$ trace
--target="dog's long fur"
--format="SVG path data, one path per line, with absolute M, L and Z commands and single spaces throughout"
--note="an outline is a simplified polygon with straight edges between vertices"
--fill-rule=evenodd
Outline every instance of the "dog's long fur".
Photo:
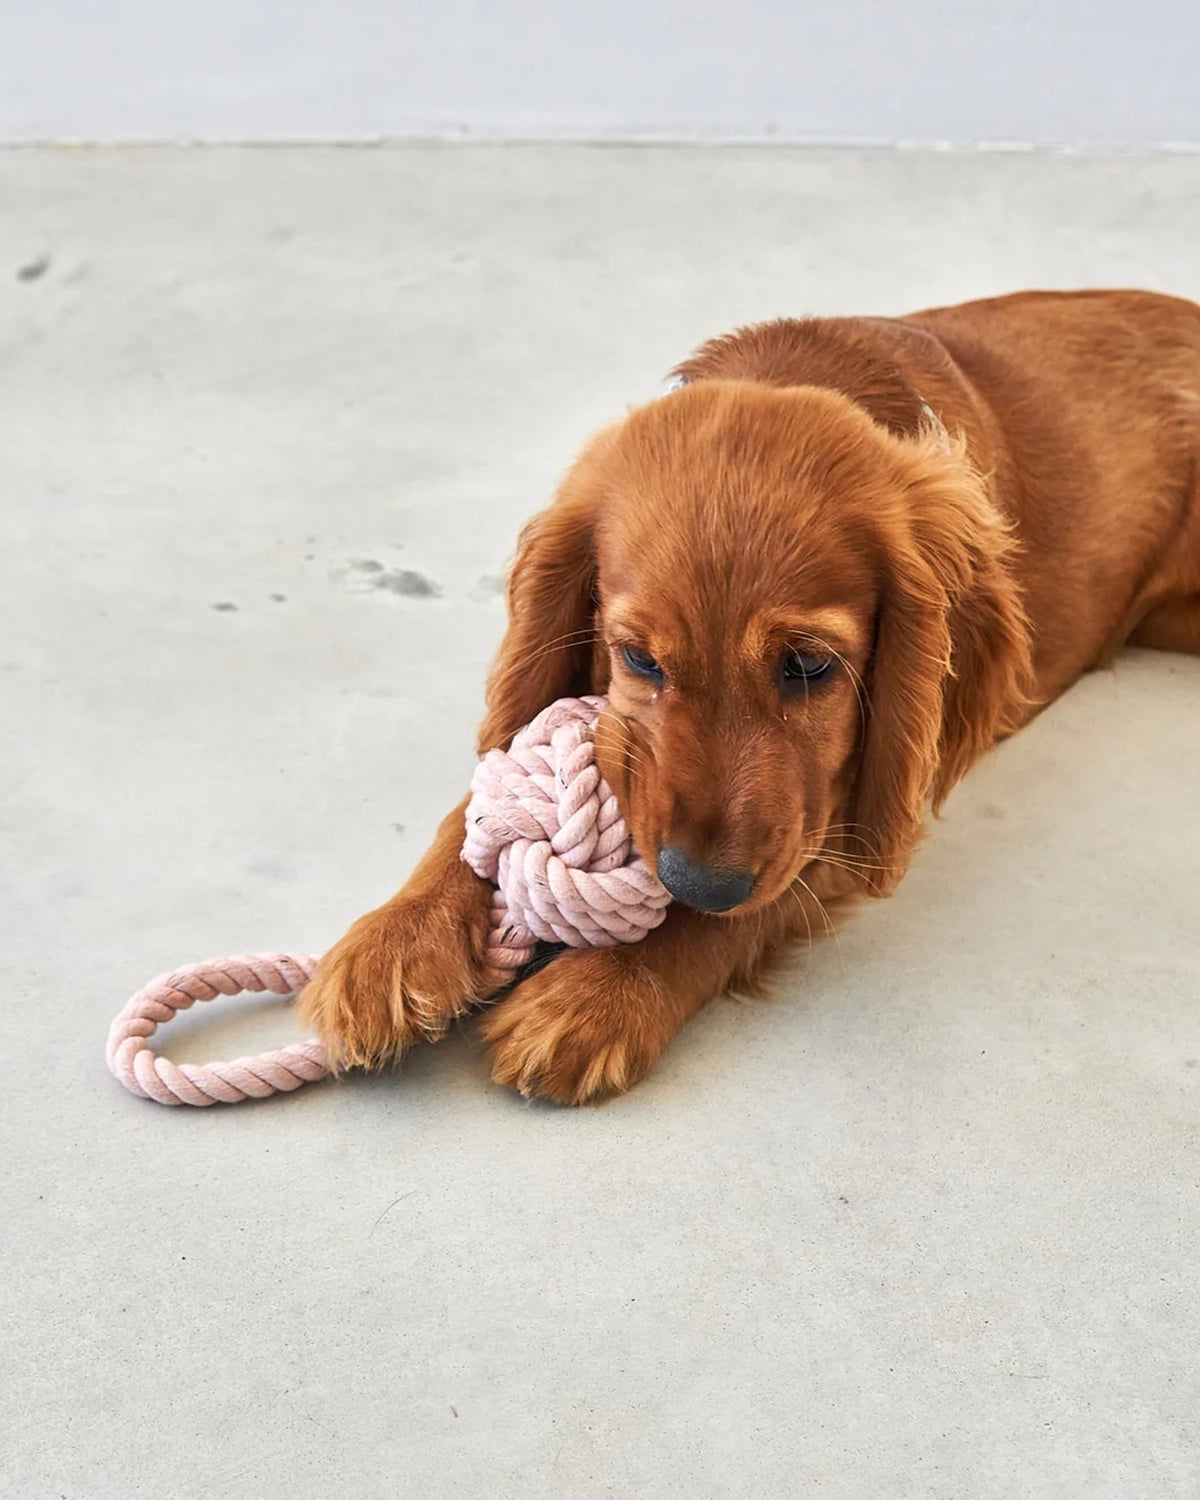
M 609 694 L 597 754 L 648 863 L 668 844 L 706 868 L 752 872 L 751 898 L 722 916 L 673 905 L 663 926 L 634 948 L 563 953 L 488 1009 L 482 1024 L 500 1082 L 572 1104 L 626 1089 L 647 1072 L 681 1023 L 722 987 L 749 984 L 774 949 L 822 928 L 828 908 L 857 894 L 887 895 L 905 871 L 925 818 L 979 755 L 1127 643 L 1200 653 L 1200 307 L 1148 293 L 1026 293 L 902 318 L 779 320 L 711 341 L 681 366 L 682 388 L 633 412 L 587 445 L 550 507 L 523 531 L 509 586 L 509 625 L 489 679 L 480 750 L 504 743 L 554 697 L 588 691 Z M 417 1039 L 434 1039 L 479 999 L 489 890 L 459 859 L 463 808 L 455 809 L 402 892 L 358 922 L 325 959 L 301 1004 L 341 1064 L 378 1065 Z M 779 667 L 795 651 L 833 666 L 800 693 Z M 623 648 L 654 658 L 654 676 L 632 670 Z

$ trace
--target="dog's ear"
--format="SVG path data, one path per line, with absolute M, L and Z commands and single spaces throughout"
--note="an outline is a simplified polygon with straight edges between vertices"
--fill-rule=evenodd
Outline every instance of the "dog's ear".
M 986 483 L 969 465 L 962 444 L 932 427 L 914 441 L 894 441 L 900 504 L 887 523 L 882 549 L 884 577 L 868 684 L 869 708 L 857 786 L 855 817 L 860 826 L 865 858 L 878 865 L 865 881 L 875 894 L 888 895 L 903 875 L 930 802 L 936 810 L 972 762 L 1001 736 L 1016 727 L 1028 713 L 1031 664 L 1029 629 L 1009 562 L 1014 549 L 1012 537 L 988 495 Z
M 486 713 L 478 735 L 479 754 L 509 743 L 513 735 L 547 705 L 559 697 L 603 690 L 607 683 L 597 682 L 593 663 L 596 609 L 595 500 L 574 474 L 565 481 L 554 504 L 523 529 L 507 587 L 509 624 L 489 673 L 486 691 Z

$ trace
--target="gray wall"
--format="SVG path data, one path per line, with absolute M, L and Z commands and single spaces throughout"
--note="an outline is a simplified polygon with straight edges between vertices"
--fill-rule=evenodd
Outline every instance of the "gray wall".
M 1200 143 L 1200 4 L 1195 0 L 978 0 L 812 0 L 696 0 L 206 0 L 49 0 L 21 6 L 10 0 L 0 12 L 0 139 L 357 139 L 411 135 L 568 138 L 636 138 L 1167 144 Z

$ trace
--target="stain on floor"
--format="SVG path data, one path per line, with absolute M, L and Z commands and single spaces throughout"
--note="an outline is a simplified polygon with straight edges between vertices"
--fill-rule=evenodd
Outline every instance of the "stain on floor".
M 16 272 L 17 279 L 23 282 L 31 282 L 40 279 L 49 269 L 52 263 L 49 255 L 43 254 L 19 267 Z
M 441 588 L 418 571 L 406 569 L 393 569 L 385 571 L 372 580 L 374 587 L 410 597 L 423 598 L 438 597 L 441 592 Z
M 485 603 L 504 596 L 505 588 L 505 578 L 501 575 L 487 574 L 479 577 L 468 595 L 472 602 Z
M 343 567 L 332 569 L 333 577 L 342 579 L 354 591 L 380 591 L 411 598 L 424 599 L 440 597 L 443 589 L 438 584 L 417 570 L 404 568 L 390 568 L 373 558 L 350 559 Z

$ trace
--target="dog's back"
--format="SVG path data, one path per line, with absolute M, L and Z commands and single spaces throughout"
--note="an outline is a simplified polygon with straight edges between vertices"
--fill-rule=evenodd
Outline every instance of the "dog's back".
M 686 379 L 737 378 L 781 385 L 820 385 L 848 395 L 893 432 L 912 434 L 933 415 L 952 433 L 963 433 L 975 465 L 992 478 L 993 495 L 1023 543 L 1022 582 L 1037 644 L 1038 677 L 1051 698 L 1084 669 L 1104 661 L 1137 631 L 1142 642 L 1200 650 L 1200 605 L 1194 626 L 1159 641 L 1152 622 L 1166 606 L 1177 620 L 1180 599 L 1200 594 L 1200 506 L 1196 479 L 1200 444 L 1200 306 L 1147 291 L 1098 291 L 1026 292 L 916 313 L 904 318 L 783 319 L 713 340 L 679 368 Z

